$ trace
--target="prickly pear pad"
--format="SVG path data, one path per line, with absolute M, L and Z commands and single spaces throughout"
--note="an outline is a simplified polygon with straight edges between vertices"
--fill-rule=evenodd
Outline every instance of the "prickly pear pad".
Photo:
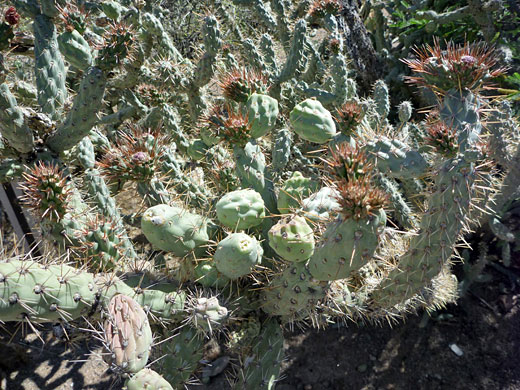
M 142 217 L 141 224 L 142 230 L 146 237 L 153 245 L 159 249 L 173 253 L 174 255 L 182 257 L 194 250 L 196 253 L 203 252 L 205 248 L 199 248 L 203 245 L 207 243 L 209 239 L 206 222 L 203 217 L 178 207 L 169 206 L 165 204 L 160 204 L 147 209 Z
M 94 302 L 97 289 L 94 283 L 93 275 L 63 264 L 45 265 L 30 261 L 11 260 L 0 264 L 0 321 L 20 321 L 27 318 L 34 322 L 48 322 L 62 319 L 67 320 L 75 319 L 88 312 L 90 305 Z

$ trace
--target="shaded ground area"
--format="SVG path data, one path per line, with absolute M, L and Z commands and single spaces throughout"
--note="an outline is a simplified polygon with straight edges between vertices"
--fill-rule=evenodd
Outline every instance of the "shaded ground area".
M 430 320 L 421 328 L 421 317 L 411 317 L 406 323 L 393 327 L 375 328 L 371 326 L 330 329 L 325 332 L 312 332 L 290 335 L 288 339 L 288 351 L 289 359 L 284 379 L 278 389 L 283 390 L 368 389 L 520 389 L 520 295 L 500 294 L 500 282 L 480 287 L 456 305 L 441 313 L 437 320 Z M 459 356 L 449 347 L 454 343 L 463 354 Z

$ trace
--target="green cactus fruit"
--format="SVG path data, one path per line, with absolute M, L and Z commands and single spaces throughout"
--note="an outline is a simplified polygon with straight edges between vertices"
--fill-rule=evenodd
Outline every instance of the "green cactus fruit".
M 0 263 L 0 322 L 29 320 L 34 323 L 54 322 L 60 320 L 68 321 L 79 318 L 83 314 L 87 314 L 96 299 L 97 290 L 92 274 L 83 271 L 64 264 L 40 264 L 35 261 L 8 260 L 10 261 Z
M 153 337 L 149 322 L 146 314 L 139 304 L 131 298 L 122 294 L 116 294 L 110 301 L 108 308 L 108 316 L 104 324 L 105 343 L 111 354 L 105 355 L 111 367 L 118 372 L 127 373 L 136 373 L 145 367 L 147 363 L 153 341 Z
M 318 181 L 303 177 L 302 173 L 295 171 L 289 179 L 286 180 L 279 193 L 277 203 L 278 210 L 283 214 L 289 213 L 294 210 L 300 209 L 302 200 L 308 197 L 313 193 L 318 190 Z
M 217 297 L 201 297 L 193 299 L 188 310 L 191 312 L 190 323 L 196 328 L 205 333 L 213 334 L 213 331 L 223 326 L 229 317 L 228 309 L 220 304 Z
M 302 203 L 305 218 L 307 218 L 313 221 L 320 222 L 328 221 L 334 213 L 340 210 L 340 206 L 337 200 L 339 193 L 331 187 L 324 187 L 318 191 L 318 192 L 303 200 Z
M 302 216 L 289 216 L 281 220 L 269 230 L 269 244 L 275 251 L 279 255 L 284 259 L 290 261 L 299 262 L 304 261 L 311 257 L 314 251 L 314 247 L 315 243 L 313 231 Z
M 307 310 L 312 311 L 318 302 L 325 297 L 325 288 L 327 283 L 318 281 L 314 279 L 304 261 L 297 263 L 291 263 L 283 272 L 272 279 L 269 284 L 262 292 L 262 309 L 267 313 L 271 315 L 278 315 L 282 316 L 293 317 L 302 311 Z
M 249 274 L 252 270 L 254 266 L 260 263 L 263 254 L 263 250 L 260 244 L 255 238 L 243 233 L 233 233 L 219 242 L 213 258 L 217 268 L 221 273 L 231 279 L 236 279 L 242 276 Z
M 184 388 L 184 384 L 189 381 L 192 374 L 197 370 L 199 362 L 202 358 L 203 354 L 204 339 L 202 334 L 200 334 L 192 327 L 186 326 L 181 329 L 180 333 L 171 339 L 162 343 L 161 355 L 163 358 L 159 360 L 160 369 L 165 379 L 176 389 Z
M 251 189 L 243 189 L 230 192 L 225 195 L 217 202 L 216 207 L 217 217 L 222 224 L 232 229 L 243 230 L 259 225 L 265 216 L 265 212 L 264 201 L 259 193 Z
M 274 317 L 266 321 L 262 326 L 261 332 L 254 341 L 251 355 L 246 357 L 242 366 L 238 382 L 234 388 L 238 390 L 273 390 L 279 378 L 284 351 L 283 344 L 283 333 L 280 325 Z
M 265 135 L 275 126 L 278 114 L 279 113 L 277 100 L 267 95 L 254 93 L 249 98 L 246 103 L 248 115 L 248 120 L 251 126 L 250 132 L 251 138 L 258 138 Z
M 290 120 L 295 132 L 304 140 L 321 144 L 328 142 L 336 135 L 336 127 L 334 121 L 330 112 L 324 108 L 319 101 L 311 99 L 307 99 L 294 107 L 290 114 Z
M 154 371 L 150 369 L 142 369 L 130 378 L 125 382 L 125 386 L 126 390 L 175 390 L 161 375 Z
M 159 249 L 170 252 L 177 256 L 181 257 L 193 251 L 197 254 L 202 254 L 206 248 L 200 248 L 209 241 L 207 228 L 207 224 L 203 217 L 192 213 L 180 207 L 169 206 L 165 204 L 159 204 L 146 210 L 142 217 L 141 224 L 142 230 L 146 237 L 153 245 Z
M 370 260 L 378 244 L 378 239 L 383 229 L 386 222 L 386 215 L 383 209 L 374 212 L 371 216 L 358 219 L 345 217 L 341 214 L 337 220 L 329 225 L 309 262 L 309 268 L 311 273 L 316 279 L 326 281 L 347 278 L 351 272 L 360 268 Z
M 189 156 L 190 157 L 194 160 L 196 161 L 203 160 L 205 157 L 208 147 L 205 142 L 204 142 L 200 139 L 196 139 L 192 141 L 191 141 L 188 147 L 187 152 Z

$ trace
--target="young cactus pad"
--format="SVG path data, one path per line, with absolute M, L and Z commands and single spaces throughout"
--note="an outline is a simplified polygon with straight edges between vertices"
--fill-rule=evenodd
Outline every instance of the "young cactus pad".
M 248 119 L 251 126 L 251 138 L 258 138 L 265 135 L 275 126 L 278 113 L 278 104 L 277 100 L 267 95 L 257 94 L 255 93 L 250 96 L 246 103 L 248 111 Z
M 198 253 L 205 250 L 201 246 L 207 243 L 209 239 L 206 222 L 203 217 L 192 213 L 182 208 L 160 204 L 147 209 L 142 217 L 141 224 L 142 230 L 146 237 L 156 248 L 173 253 L 174 255 L 182 257 L 194 250 Z
M 107 358 L 115 370 L 130 373 L 136 373 L 143 369 L 147 364 L 153 339 L 151 328 L 146 314 L 138 303 L 130 297 L 121 294 L 117 294 L 110 301 L 108 308 L 108 317 L 104 325 L 105 338 L 107 346 L 111 353 Z

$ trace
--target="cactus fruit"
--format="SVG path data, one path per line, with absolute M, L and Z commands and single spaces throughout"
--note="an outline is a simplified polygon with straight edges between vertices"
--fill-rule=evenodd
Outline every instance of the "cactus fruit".
M 290 120 L 294 130 L 302 139 L 312 142 L 322 144 L 331 140 L 336 133 L 336 127 L 333 118 L 329 111 L 325 109 L 319 101 L 311 99 L 307 99 L 294 107 L 290 114 Z
M 203 253 L 205 248 L 201 247 L 208 242 L 209 238 L 207 228 L 207 224 L 203 217 L 192 213 L 179 207 L 169 206 L 165 204 L 159 204 L 146 210 L 142 216 L 141 225 L 142 230 L 146 237 L 153 245 L 159 249 L 173 253 L 174 255 L 182 257 L 193 251 L 196 253 Z
M 241 230 L 247 229 L 261 224 L 265 215 L 264 201 L 259 193 L 251 189 L 243 189 L 230 192 L 225 195 L 217 202 L 216 207 L 217 216 L 219 220 L 223 225 L 232 229 Z
M 263 255 L 263 250 L 257 239 L 244 233 L 233 233 L 219 242 L 213 258 L 217 268 L 221 273 L 231 279 L 236 279 L 242 276 L 249 274 L 252 270 L 254 266 L 260 263 Z
M 278 114 L 278 104 L 277 100 L 267 95 L 265 95 L 254 93 L 247 100 L 246 104 L 248 115 L 248 120 L 251 125 L 251 138 L 258 138 L 265 135 L 275 126 Z
M 309 197 L 312 193 L 318 190 L 318 183 L 314 180 L 303 177 L 302 173 L 295 171 L 290 178 L 285 181 L 279 193 L 277 202 L 278 210 L 284 214 L 301 208 L 301 201 L 305 198 Z
M 110 353 L 107 358 L 112 368 L 118 372 L 133 373 L 137 373 L 146 366 L 150 352 L 153 339 L 151 328 L 146 314 L 138 303 L 131 298 L 121 294 L 117 294 L 110 300 L 107 312 L 107 318 L 104 324 L 104 332 L 106 345 Z
M 275 251 L 279 255 L 285 260 L 290 261 L 299 262 L 304 261 L 311 257 L 314 251 L 315 240 L 313 231 L 302 216 L 289 216 L 282 219 L 269 230 L 269 244 Z
M 141 370 L 126 380 L 125 385 L 126 390 L 175 390 L 161 375 L 154 371 L 146 368 Z

